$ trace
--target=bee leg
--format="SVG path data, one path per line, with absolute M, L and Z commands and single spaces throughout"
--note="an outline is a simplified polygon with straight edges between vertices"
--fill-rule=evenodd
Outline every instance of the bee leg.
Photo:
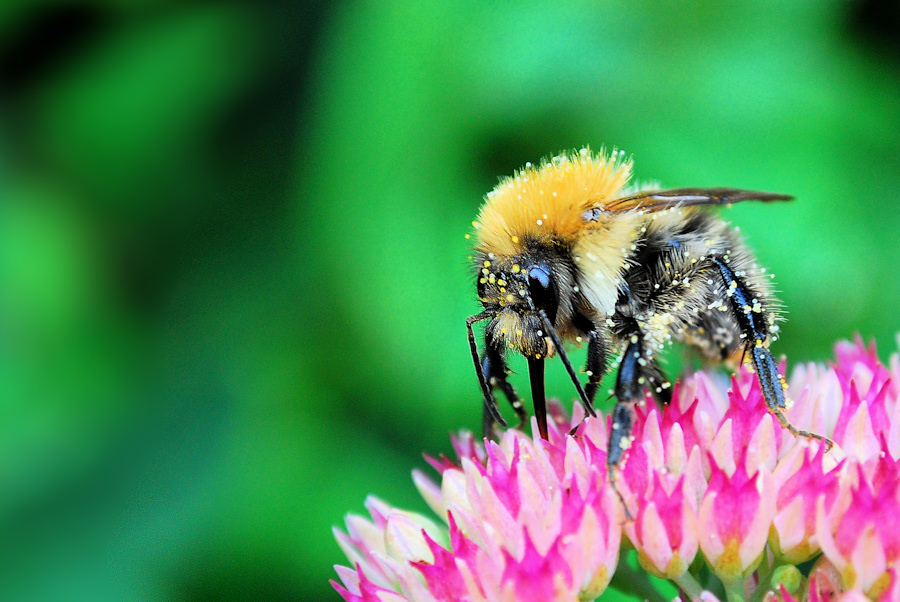
M 490 439 L 496 440 L 499 439 L 500 432 L 496 425 L 500 424 L 495 419 L 488 406 L 485 402 L 482 407 L 482 436 L 485 440 Z
M 472 325 L 476 322 L 490 318 L 493 314 L 486 311 L 466 319 L 468 339 L 475 369 L 482 391 L 484 399 L 483 412 L 483 436 L 491 439 L 494 435 L 494 425 L 508 426 L 500 414 L 490 386 L 487 381 L 483 372 Z M 487 348 L 491 348 L 488 340 Z
M 632 432 L 635 416 L 635 405 L 644 399 L 644 388 L 645 378 L 643 374 L 644 367 L 641 362 L 647 363 L 644 358 L 643 341 L 639 334 L 634 334 L 631 338 L 620 364 L 615 387 L 617 402 L 613 412 L 607 461 L 608 467 L 616 467 L 623 460 L 625 452 L 630 446 Z
M 588 333 L 589 340 L 585 370 L 588 377 L 588 381 L 585 387 L 585 393 L 589 401 L 593 403 L 595 399 L 600 383 L 606 371 L 609 350 L 607 342 L 601 332 L 596 329 Z
M 657 403 L 663 406 L 670 405 L 672 398 L 672 393 L 671 382 L 666 378 L 658 364 L 655 360 L 648 359 L 647 364 L 644 368 L 644 373 L 650 391 Z
M 796 428 L 789 421 L 782 410 L 786 409 L 783 377 L 778 372 L 777 364 L 765 344 L 768 332 L 767 323 L 767 316 L 764 310 L 754 310 L 754 294 L 743 279 L 735 274 L 723 259 L 717 257 L 712 259 L 719 270 L 733 314 L 745 339 L 745 353 L 749 354 L 758 378 L 763 396 L 769 410 L 778 420 L 783 427 L 796 436 L 819 440 L 829 451 L 834 443 L 826 437 Z
M 623 505 L 627 519 L 631 521 L 631 516 L 623 497 L 616 485 L 616 475 L 632 442 L 632 433 L 636 415 L 635 406 L 646 398 L 644 391 L 647 384 L 647 374 L 661 374 L 655 361 L 648 359 L 642 335 L 635 325 L 635 329 L 630 337 L 625 337 L 629 342 L 619 366 L 615 388 L 617 402 L 612 414 L 612 423 L 607 455 L 608 478 L 613 488 Z
M 561 341 L 552 323 L 543 309 L 539 309 L 538 314 L 542 321 L 544 326 L 544 331 L 552 343 L 558 354 L 578 394 L 581 403 L 586 413 L 594 418 L 596 415 L 592 402 L 587 396 L 569 359 Z
M 581 332 L 586 333 L 588 340 L 587 360 L 585 366 L 585 371 L 588 377 L 588 381 L 584 388 L 585 396 L 588 402 L 593 405 L 602 378 L 606 374 L 610 348 L 609 338 L 606 330 L 598 328 L 585 316 L 581 314 L 576 314 L 573 319 L 574 324 Z M 574 436 L 580 424 L 570 430 L 569 434 Z
M 491 389 L 500 389 L 505 396 L 515 412 L 519 421 L 516 428 L 522 429 L 528 421 L 528 415 L 521 400 L 513 387 L 507 380 L 509 369 L 501 352 L 493 346 L 488 345 L 482 363 L 482 371 L 485 379 Z M 490 413 L 486 413 L 485 418 L 489 417 Z

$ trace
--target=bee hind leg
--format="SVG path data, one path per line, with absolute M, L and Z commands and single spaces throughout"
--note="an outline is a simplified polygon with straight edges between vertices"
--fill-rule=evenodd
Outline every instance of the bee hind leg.
M 713 259 L 722 279 L 732 312 L 744 337 L 745 352 L 750 358 L 757 375 L 765 402 L 770 413 L 774 415 L 781 425 L 795 436 L 819 440 L 829 451 L 834 443 L 827 437 L 799 429 L 792 425 L 783 412 L 786 408 L 784 377 L 778 372 L 777 364 L 765 344 L 768 336 L 768 323 L 766 311 L 755 301 L 753 291 L 740 276 L 736 275 L 723 259 L 717 257 Z
M 827 452 L 832 448 L 833 442 L 827 437 L 797 428 L 791 424 L 782 411 L 786 406 L 782 377 L 778 372 L 777 365 L 769 350 L 759 343 L 753 342 L 753 348 L 749 352 L 760 383 L 761 387 L 769 412 L 773 414 L 782 426 L 795 436 L 817 440 L 824 444 Z

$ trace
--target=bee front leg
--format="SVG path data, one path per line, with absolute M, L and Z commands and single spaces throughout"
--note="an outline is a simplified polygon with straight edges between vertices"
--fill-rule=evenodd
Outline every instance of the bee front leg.
M 474 333 L 472 327 L 474 323 L 491 318 L 494 313 L 485 311 L 479 314 L 467 318 L 466 323 L 469 346 L 475 369 L 483 395 L 483 436 L 491 439 L 494 435 L 494 424 L 506 426 L 506 422 L 500 414 L 493 396 L 491 387 L 485 377 L 479 356 Z
M 493 346 L 488 345 L 482 363 L 482 371 L 486 382 L 493 389 L 501 390 L 515 412 L 519 421 L 516 428 L 521 429 L 527 424 L 528 414 L 522 402 L 514 388 L 507 380 L 509 369 L 501 352 Z M 493 421 L 493 416 L 485 408 L 484 419 Z
M 782 411 L 786 409 L 783 377 L 778 372 L 777 364 L 765 344 L 768 333 L 768 314 L 758 301 L 758 297 L 741 277 L 735 274 L 723 259 L 717 257 L 712 259 L 718 270 L 723 282 L 732 313 L 745 339 L 745 351 L 750 357 L 758 378 L 763 396 L 769 410 L 778 420 L 783 427 L 796 436 L 819 440 L 826 446 L 826 451 L 832 448 L 833 442 L 826 437 L 796 428 L 789 421 Z

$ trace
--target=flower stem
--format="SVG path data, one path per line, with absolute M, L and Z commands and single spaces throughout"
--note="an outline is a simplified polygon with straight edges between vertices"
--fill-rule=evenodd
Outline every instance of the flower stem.
M 757 588 L 749 602 L 762 602 L 766 594 L 771 590 L 771 582 L 772 576 L 779 567 L 784 565 L 774 558 L 771 563 L 765 566 L 761 565 L 757 571 L 758 579 Z M 764 557 L 763 563 L 766 562 Z
M 625 560 L 626 556 L 624 553 L 620 558 L 618 565 L 610 583 L 610 587 L 622 592 L 650 602 L 666 602 L 666 598 L 647 580 L 647 573 L 634 568 Z
M 744 602 L 743 580 L 738 579 L 733 581 L 724 583 L 726 591 L 726 597 L 729 602 Z
M 690 573 L 686 571 L 679 577 L 672 580 L 678 585 L 678 587 L 692 600 L 700 599 L 699 598 L 703 590 L 702 586 L 698 582 Z

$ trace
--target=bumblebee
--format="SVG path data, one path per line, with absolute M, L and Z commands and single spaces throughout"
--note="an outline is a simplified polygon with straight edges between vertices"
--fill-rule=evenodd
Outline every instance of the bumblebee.
M 548 438 L 544 372 L 545 358 L 560 356 L 587 414 L 594 416 L 593 402 L 614 351 L 621 352 L 614 389 L 615 399 L 607 460 L 611 468 L 620 463 L 630 443 L 636 404 L 644 402 L 648 390 L 660 404 L 671 401 L 671 386 L 660 368 L 659 351 L 672 341 L 687 343 L 710 360 L 725 361 L 741 348 L 757 374 L 768 410 L 794 435 L 830 442 L 823 437 L 795 428 L 786 418 L 785 382 L 768 347 L 778 336 L 780 313 L 769 279 L 735 229 L 702 206 L 729 204 L 749 200 L 788 201 L 789 195 L 725 188 L 641 189 L 629 186 L 633 163 L 620 151 L 593 153 L 588 148 L 554 157 L 538 166 L 527 165 L 488 194 L 475 223 L 473 265 L 482 312 L 467 319 L 468 340 L 484 400 L 483 423 L 485 437 L 493 436 L 497 425 L 506 426 L 495 401 L 494 390 L 503 392 L 523 425 L 528 415 L 510 381 L 506 355 L 515 350 L 527 359 L 535 415 L 541 437 Z M 583 387 L 564 349 L 565 343 L 587 344 L 586 382 Z M 473 325 L 485 320 L 483 354 L 479 356 Z

